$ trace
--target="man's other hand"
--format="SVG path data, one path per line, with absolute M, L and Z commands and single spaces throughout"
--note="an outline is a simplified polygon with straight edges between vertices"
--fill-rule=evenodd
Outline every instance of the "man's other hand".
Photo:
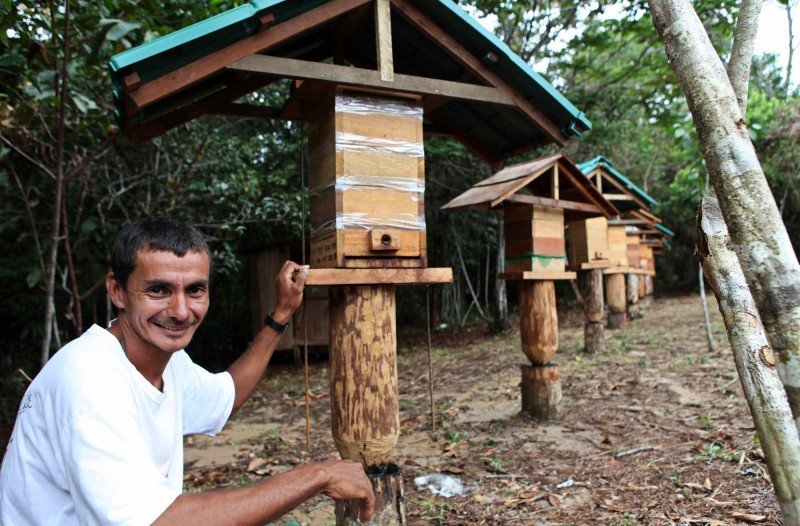
M 359 519 L 364 523 L 368 523 L 374 513 L 375 501 L 372 486 L 361 463 L 350 460 L 332 460 L 317 464 L 326 474 L 328 478 L 326 486 L 322 493 L 337 501 L 348 500 L 360 500 L 364 502 Z
M 300 265 L 291 261 L 286 261 L 276 277 L 277 293 L 277 305 L 274 312 L 273 317 L 278 323 L 287 323 L 291 318 L 293 314 L 302 303 L 303 291 L 308 272 L 309 266 L 305 265 Z

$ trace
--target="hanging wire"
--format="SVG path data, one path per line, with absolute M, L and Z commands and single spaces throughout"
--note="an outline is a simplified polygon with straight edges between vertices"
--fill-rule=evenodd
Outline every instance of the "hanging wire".
M 305 416 L 306 450 L 310 452 L 311 444 L 311 426 L 310 403 L 310 387 L 309 368 L 308 351 L 307 306 L 305 295 L 303 296 L 302 309 L 303 343 L 305 402 Z M 306 265 L 306 219 L 305 170 L 305 128 L 304 123 L 300 123 L 300 165 L 301 185 L 300 189 L 301 203 L 301 261 L 302 265 Z
M 429 392 L 431 421 L 432 431 L 436 432 L 436 421 L 434 399 L 433 371 L 432 360 L 431 335 L 431 318 L 430 295 L 430 285 L 426 285 L 426 292 L 427 324 L 427 344 L 428 366 Z

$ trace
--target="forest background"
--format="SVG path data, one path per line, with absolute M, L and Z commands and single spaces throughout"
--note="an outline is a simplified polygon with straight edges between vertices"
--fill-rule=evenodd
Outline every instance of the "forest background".
M 213 369 L 227 365 L 250 340 L 248 256 L 267 245 L 300 238 L 302 193 L 300 187 L 303 127 L 289 122 L 203 118 L 143 145 L 135 145 L 116 127 L 107 61 L 112 55 L 243 3 L 222 1 L 142 0 L 72 1 L 68 12 L 62 2 L 0 0 L 0 185 L 0 260 L 0 327 L 0 419 L 13 417 L 26 382 L 21 370 L 32 376 L 39 369 L 42 341 L 46 344 L 45 311 L 50 297 L 55 312 L 48 348 L 51 353 L 94 323 L 104 324 L 113 314 L 103 289 L 112 237 L 123 224 L 145 215 L 169 215 L 192 223 L 208 237 L 215 256 L 211 310 L 190 350 L 195 360 Z M 480 18 L 496 20 L 495 33 L 588 116 L 594 129 L 569 144 L 564 151 L 579 163 L 601 154 L 658 201 L 654 211 L 676 235 L 670 251 L 657 259 L 656 293 L 669 294 L 697 290 L 695 212 L 706 187 L 705 172 L 690 114 L 643 0 L 464 0 L 459 3 Z M 456 142 L 435 138 L 426 140 L 426 211 L 430 264 L 454 267 L 454 285 L 433 289 L 434 323 L 452 326 L 478 321 L 497 327 L 496 291 L 498 215 L 472 212 L 442 213 L 439 207 L 493 171 Z M 748 128 L 795 248 L 800 240 L 800 88 L 790 82 L 795 51 L 790 30 L 787 56 L 763 55 L 754 58 L 748 105 Z M 735 26 L 738 0 L 702 0 L 694 5 L 720 55 L 726 60 Z M 425 288 L 410 288 L 398 303 L 398 323 L 425 327 Z M 278 105 L 287 95 L 288 85 L 274 85 L 248 97 L 251 104 Z M 797 0 L 781 1 L 790 19 L 800 16 Z M 63 206 L 56 208 L 59 177 L 63 182 Z M 51 269 L 55 277 L 52 293 L 47 286 Z M 550 153 L 540 149 L 528 157 Z M 509 304 L 515 305 L 513 284 Z

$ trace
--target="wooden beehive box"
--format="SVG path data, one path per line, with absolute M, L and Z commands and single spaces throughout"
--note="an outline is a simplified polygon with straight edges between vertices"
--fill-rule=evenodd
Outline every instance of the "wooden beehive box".
M 629 232 L 627 235 L 627 264 L 632 267 L 639 268 L 641 263 L 641 247 L 640 238 L 638 234 L 634 232 Z
M 313 267 L 332 268 L 406 267 L 425 267 L 427 263 L 424 203 L 424 163 L 422 107 L 417 101 L 353 93 L 338 89 L 330 95 L 330 103 L 314 123 L 309 134 L 309 190 L 312 227 L 310 261 Z
M 627 243 L 627 236 L 625 226 L 618 225 L 608 226 L 608 233 L 609 259 L 612 265 L 619 266 L 628 266 Z
M 564 210 L 535 205 L 523 205 L 504 208 L 505 262 L 505 272 L 545 271 L 564 272 L 566 267 L 566 254 L 564 232 Z
M 581 264 L 609 260 L 608 220 L 603 216 L 568 222 L 568 229 L 569 233 L 568 240 L 568 257 L 571 265 L 576 266 Z

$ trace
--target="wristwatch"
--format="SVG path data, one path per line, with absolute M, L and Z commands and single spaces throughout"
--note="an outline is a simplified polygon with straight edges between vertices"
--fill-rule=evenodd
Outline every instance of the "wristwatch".
M 264 320 L 264 325 L 269 327 L 279 332 L 284 332 L 289 328 L 289 323 L 283 324 L 276 321 L 273 317 L 274 311 L 267 314 Z

